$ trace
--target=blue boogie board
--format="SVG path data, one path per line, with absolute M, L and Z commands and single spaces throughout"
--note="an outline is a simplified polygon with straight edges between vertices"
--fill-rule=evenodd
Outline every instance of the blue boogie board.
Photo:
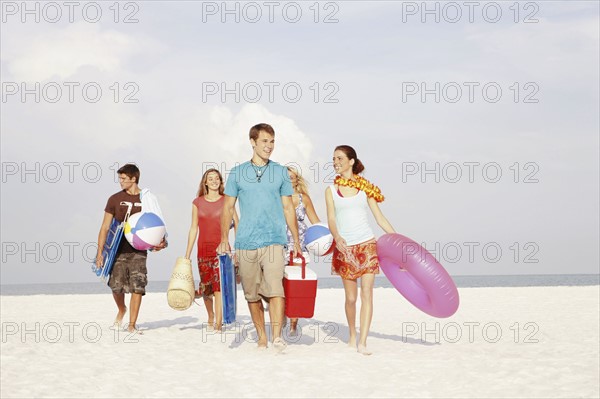
M 237 293 L 235 269 L 232 259 L 229 255 L 225 254 L 226 255 L 219 255 L 219 270 L 221 294 L 222 298 L 223 320 L 223 324 L 230 324 L 235 322 L 237 307 Z
M 125 222 L 119 222 L 113 217 L 102 252 L 102 254 L 104 261 L 103 267 L 99 268 L 97 267 L 95 262 L 92 262 L 92 270 L 96 275 L 100 277 L 103 282 L 107 282 L 113 267 L 119 245 L 123 236 Z

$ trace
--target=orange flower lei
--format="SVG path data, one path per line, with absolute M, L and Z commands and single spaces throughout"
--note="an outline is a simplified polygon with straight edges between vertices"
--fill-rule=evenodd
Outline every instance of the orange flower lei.
M 346 179 L 339 175 L 334 179 L 334 184 L 341 186 L 345 186 L 355 188 L 364 191 L 368 197 L 375 199 L 378 202 L 382 202 L 384 198 L 379 187 L 373 184 L 366 179 L 358 175 L 353 175 L 356 180 Z

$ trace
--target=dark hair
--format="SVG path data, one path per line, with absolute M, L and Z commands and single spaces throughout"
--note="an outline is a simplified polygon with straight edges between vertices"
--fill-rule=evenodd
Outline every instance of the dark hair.
M 224 195 L 224 184 L 223 179 L 221 174 L 218 169 L 212 168 L 211 168 L 204 173 L 201 180 L 197 194 L 198 197 L 204 196 L 208 193 L 207 182 L 208 175 L 212 172 L 216 172 L 220 180 L 220 185 L 218 191 L 220 195 Z
M 117 174 L 124 174 L 128 176 L 131 179 L 135 177 L 135 180 L 136 184 L 139 184 L 140 172 L 139 168 L 134 164 L 126 164 L 124 165 L 118 169 Z
M 343 152 L 348 158 L 350 160 L 354 159 L 354 163 L 352 169 L 353 174 L 359 174 L 364 171 L 365 167 L 362 163 L 357 157 L 356 151 L 349 145 L 340 145 L 335 148 L 334 152 L 338 150 Z
M 257 141 L 260 131 L 263 131 L 269 134 L 274 137 L 275 136 L 275 132 L 273 128 L 273 127 L 268 124 L 264 123 L 260 123 L 252 127 L 249 132 L 249 138 Z

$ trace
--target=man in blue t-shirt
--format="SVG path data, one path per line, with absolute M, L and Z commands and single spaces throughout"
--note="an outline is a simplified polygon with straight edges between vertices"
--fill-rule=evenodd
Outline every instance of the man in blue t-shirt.
M 299 245 L 297 221 L 292 200 L 293 189 L 290 182 L 287 168 L 269 159 L 274 147 L 275 132 L 270 125 L 262 123 L 252 127 L 249 134 L 253 152 L 252 159 L 233 168 L 227 180 L 225 191 L 225 201 L 221 221 L 221 243 L 217 249 L 218 253 L 229 252 L 228 233 L 236 202 L 239 198 L 240 208 L 240 218 L 235 243 L 242 286 L 258 336 L 258 348 L 267 348 L 267 339 L 262 298 L 268 301 L 273 345 L 278 351 L 282 351 L 287 345 L 281 336 L 284 315 L 285 297 L 282 283 L 285 265 L 284 246 L 287 242 L 286 223 L 292 233 L 295 244 L 294 249 L 296 257 L 302 253 Z

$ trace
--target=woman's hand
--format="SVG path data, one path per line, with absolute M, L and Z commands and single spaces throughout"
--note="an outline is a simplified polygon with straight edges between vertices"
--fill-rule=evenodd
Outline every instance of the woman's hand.
M 345 239 L 340 236 L 336 236 L 338 237 L 334 237 L 335 243 L 336 243 L 336 247 L 340 252 L 345 253 L 346 253 L 347 249 L 348 249 L 347 244 Z

